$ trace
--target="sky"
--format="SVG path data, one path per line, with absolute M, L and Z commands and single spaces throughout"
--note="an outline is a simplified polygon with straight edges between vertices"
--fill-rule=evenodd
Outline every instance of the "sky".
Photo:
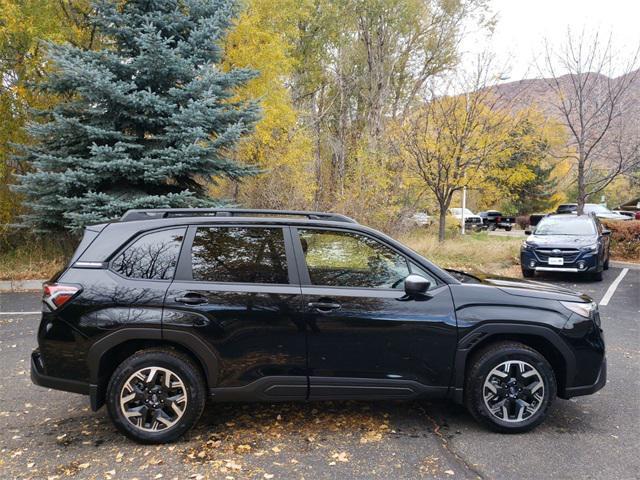
M 495 64 L 508 71 L 508 78 L 503 78 L 503 82 L 540 76 L 534 62 L 536 58 L 541 62 L 544 49 L 544 39 L 548 40 L 551 46 L 560 44 L 566 39 L 567 27 L 578 33 L 584 29 L 588 33 L 599 31 L 607 36 L 612 33 L 612 42 L 617 53 L 622 57 L 632 56 L 640 45 L 640 0 L 490 0 L 490 8 L 497 16 L 497 24 L 492 37 L 488 38 L 483 34 L 471 31 L 465 36 L 461 48 L 465 52 L 464 63 L 472 62 L 476 55 L 487 48 L 496 54 Z

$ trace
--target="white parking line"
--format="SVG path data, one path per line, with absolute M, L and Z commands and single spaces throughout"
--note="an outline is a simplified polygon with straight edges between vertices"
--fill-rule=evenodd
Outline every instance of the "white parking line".
M 33 315 L 40 314 L 43 312 L 39 311 L 32 311 L 30 312 L 0 312 L 0 315 Z
M 604 306 L 608 305 L 609 302 L 616 290 L 618 286 L 627 273 L 629 269 L 625 267 L 618 276 L 612 283 L 599 303 L 599 305 Z

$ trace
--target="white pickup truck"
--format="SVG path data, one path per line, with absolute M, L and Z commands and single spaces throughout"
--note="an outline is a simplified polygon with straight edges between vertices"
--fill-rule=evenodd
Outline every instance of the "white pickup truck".
M 470 229 L 477 230 L 482 230 L 487 228 L 488 226 L 484 224 L 482 218 L 478 215 L 475 214 L 470 210 L 466 208 L 464 210 L 464 215 L 465 227 Z M 463 208 L 450 208 L 449 211 L 450 214 L 462 222 L 463 212 Z

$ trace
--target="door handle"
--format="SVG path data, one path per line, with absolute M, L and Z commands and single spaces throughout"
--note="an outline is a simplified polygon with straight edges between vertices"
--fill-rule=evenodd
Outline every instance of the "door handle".
M 191 305 L 205 304 L 208 303 L 207 298 L 201 295 L 197 294 L 187 294 L 184 296 L 175 298 L 175 302 Z
M 329 302 L 309 302 L 307 307 L 313 308 L 321 312 L 328 312 L 333 310 L 337 310 L 341 308 L 341 305 L 337 303 Z

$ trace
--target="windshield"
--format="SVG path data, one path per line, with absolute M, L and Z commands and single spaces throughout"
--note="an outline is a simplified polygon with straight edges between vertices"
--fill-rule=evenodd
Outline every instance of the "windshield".
M 608 214 L 612 213 L 609 209 L 601 205 L 596 204 L 593 204 L 589 205 L 585 205 L 584 210 L 585 213 L 603 213 Z
M 593 222 L 589 218 L 573 217 L 569 216 L 565 218 L 557 217 L 549 217 L 542 219 L 534 231 L 535 235 L 567 235 L 586 236 L 595 235 L 595 230 Z

